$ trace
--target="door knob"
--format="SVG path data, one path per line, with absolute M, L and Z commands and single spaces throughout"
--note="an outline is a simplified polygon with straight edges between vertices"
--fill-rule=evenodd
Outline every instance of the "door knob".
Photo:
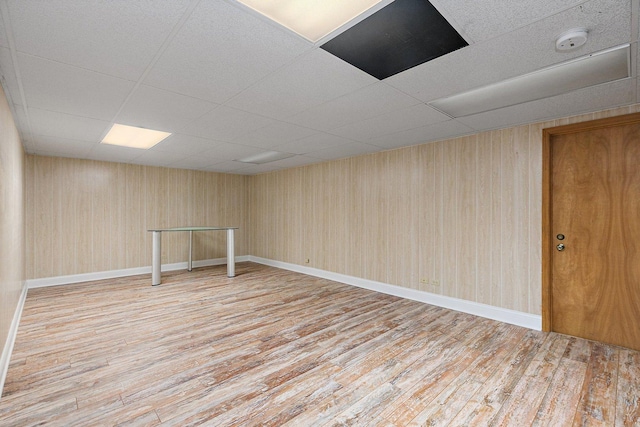
M 565 248 L 564 244 L 561 243 L 556 246 L 556 247 L 558 251 L 563 251 Z

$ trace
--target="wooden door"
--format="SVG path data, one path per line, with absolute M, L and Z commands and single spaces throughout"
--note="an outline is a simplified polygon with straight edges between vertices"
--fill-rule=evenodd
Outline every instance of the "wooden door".
M 558 332 L 640 350 L 640 123 L 633 122 L 550 135 L 550 225 L 547 230 L 551 264 L 551 329 Z

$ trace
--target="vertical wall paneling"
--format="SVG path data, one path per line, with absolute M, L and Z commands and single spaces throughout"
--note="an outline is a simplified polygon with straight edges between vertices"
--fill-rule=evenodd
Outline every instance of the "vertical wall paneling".
M 145 242 L 142 238 L 142 234 L 145 230 L 143 225 L 144 211 L 145 207 L 142 198 L 142 194 L 147 190 L 142 185 L 142 166 L 133 165 L 125 169 L 125 216 L 125 234 L 117 237 L 125 239 L 125 268 L 130 268 L 142 265 L 141 252 L 146 251 Z M 37 276 L 33 278 L 46 277 L 47 276 Z
M 56 181 L 51 175 L 53 160 L 49 159 L 38 167 L 34 167 L 35 179 L 36 183 L 33 187 L 37 200 L 41 200 L 45 206 L 50 206 L 54 203 L 53 198 L 53 191 L 52 187 Z M 40 275 L 56 271 L 53 265 L 53 261 L 49 255 L 58 249 L 53 247 L 54 243 L 52 239 L 48 239 L 45 241 L 39 241 L 35 247 L 33 260 L 36 273 Z M 47 210 L 39 209 L 39 206 L 35 206 L 34 226 L 43 230 L 50 230 L 58 226 L 59 222 L 54 220 Z M 74 215 L 69 206 L 65 204 L 66 200 L 62 200 L 65 207 L 65 216 L 70 216 Z M 70 248 L 75 254 L 75 244 Z M 35 238 L 40 238 L 37 233 Z M 33 228 L 29 226 L 27 230 Z
M 418 166 L 418 173 L 416 185 L 417 189 L 416 193 L 417 205 L 417 235 L 422 237 L 415 239 L 417 245 L 419 290 L 426 291 L 431 291 L 432 281 L 434 278 L 435 262 L 434 257 L 434 238 L 433 231 L 435 228 L 434 223 L 433 182 L 433 144 L 417 146 Z
M 640 109 L 637 105 L 598 113 L 492 131 L 464 137 L 253 176 L 242 176 L 81 160 L 26 156 L 26 204 L 27 279 L 145 266 L 150 264 L 151 241 L 147 228 L 188 225 L 240 225 L 236 237 L 237 255 L 249 254 L 539 315 L 541 306 L 541 129 L 567 123 L 635 112 Z M 225 236 L 221 233 L 196 233 L 194 259 L 219 258 L 225 254 Z M 163 236 L 163 262 L 186 262 L 186 233 Z
M 476 240 L 477 244 L 476 251 L 477 268 L 476 287 L 476 294 L 477 302 L 491 305 L 492 275 L 492 265 L 493 251 L 491 250 L 494 237 L 494 231 L 492 219 L 492 199 L 495 194 L 492 187 L 492 177 L 493 171 L 491 134 L 488 132 L 477 135 L 476 142 L 476 191 L 475 195 L 476 207 Z
M 29 155 L 26 181 L 29 192 L 26 196 L 28 206 L 26 239 L 29 243 L 28 253 L 27 278 L 33 279 L 148 266 L 151 261 L 151 237 L 148 228 L 194 225 L 228 225 L 241 227 L 236 234 L 236 255 L 247 255 L 245 241 L 247 218 L 245 207 L 247 196 L 247 177 L 243 176 L 84 160 Z M 226 236 L 223 232 L 195 233 L 194 260 L 224 257 L 226 253 Z M 163 237 L 162 263 L 173 263 L 187 261 L 187 233 L 166 233 Z
M 168 169 L 166 172 L 167 186 L 166 190 L 167 206 L 167 219 L 174 218 L 177 224 L 184 224 L 183 219 L 180 214 L 181 214 L 183 210 L 179 208 L 180 204 L 179 195 L 180 189 L 178 179 L 179 171 L 175 169 Z M 164 252 L 167 253 L 169 263 L 174 263 L 186 256 L 184 246 L 179 244 L 178 243 L 176 238 L 183 237 L 177 235 L 183 233 L 173 233 L 173 236 L 168 233 L 162 239 L 166 241 Z
M 25 230 L 34 225 L 35 221 L 35 217 L 36 213 L 33 205 L 35 201 L 35 197 L 26 197 L 27 194 L 35 194 L 34 184 L 34 180 L 27 178 L 34 175 L 34 165 L 31 157 L 27 156 L 24 156 L 24 220 Z M 31 250 L 24 250 L 24 259 L 25 267 L 28 265 L 34 265 L 35 261 L 35 251 Z M 29 249 L 34 247 L 33 239 L 36 237 L 31 233 L 24 232 L 24 247 Z
M 528 288 L 529 312 L 533 312 L 537 307 L 541 307 L 542 303 L 540 285 L 542 282 L 542 273 L 541 269 L 542 261 L 542 248 L 541 244 L 534 244 L 540 240 L 539 234 L 541 231 L 535 224 L 542 224 L 542 213 L 541 209 L 536 209 L 535 203 L 541 203 L 542 199 L 542 167 L 535 167 L 542 164 L 542 145 L 539 139 L 543 128 L 541 124 L 529 125 L 529 153 L 530 157 L 529 166 L 529 227 Z
M 507 308 L 514 309 L 520 304 L 517 299 L 518 293 L 514 286 L 516 278 L 517 248 L 516 241 L 517 235 L 515 230 L 517 219 L 515 213 L 520 206 L 516 206 L 517 199 L 515 193 L 515 162 L 514 129 L 502 130 L 500 146 L 501 158 L 500 168 L 502 172 L 500 200 L 501 198 L 501 209 L 500 214 L 501 224 L 498 230 L 499 246 L 501 253 L 501 271 L 503 284 L 501 294 L 500 306 Z
M 516 210 L 522 214 L 515 215 L 515 245 L 518 260 L 514 263 L 515 271 L 514 287 L 518 293 L 516 310 L 526 312 L 529 308 L 529 253 L 531 246 L 529 229 L 531 222 L 529 167 L 531 156 L 529 149 L 529 126 L 521 126 L 514 129 L 514 138 L 513 143 L 515 156 L 514 175 L 514 194 Z
M 534 314 L 541 314 L 541 199 L 542 129 L 559 124 L 633 112 L 626 106 L 617 110 L 480 133 L 475 135 L 259 175 L 250 178 L 249 200 L 252 241 L 249 253 L 260 257 L 297 264 Z
M 365 230 L 365 257 L 364 272 L 367 278 L 385 283 L 387 279 L 388 242 L 389 238 L 388 227 L 389 200 L 387 190 L 388 173 L 387 169 L 388 159 L 388 153 L 384 152 L 379 155 L 367 156 L 367 180 L 365 188 L 365 214 L 364 218 Z
M 111 243 L 114 249 L 111 255 L 111 262 L 109 270 L 115 270 L 118 266 L 127 264 L 126 253 L 127 255 L 126 241 L 122 237 L 127 235 L 127 223 L 126 219 L 128 215 L 127 206 L 127 188 L 126 175 L 127 167 L 123 164 L 114 164 L 114 184 L 108 187 L 111 189 L 110 206 L 112 207 L 111 214 L 112 221 L 111 225 L 112 235 L 117 237 Z
M 433 144 L 433 198 L 426 202 L 434 204 L 434 211 L 433 228 L 431 232 L 433 236 L 434 266 L 434 277 L 436 281 L 433 289 L 440 294 L 444 294 L 444 275 L 445 267 L 444 250 L 446 239 L 444 231 L 444 223 L 446 215 L 444 207 L 446 198 L 444 190 L 444 170 L 445 166 L 444 157 L 444 144 L 440 142 Z M 429 239 L 429 234 L 423 237 Z
M 447 144 L 440 142 L 443 148 L 443 187 L 442 185 L 444 207 L 443 212 L 443 240 L 444 246 L 442 280 L 441 285 L 445 296 L 456 297 L 457 291 L 457 284 L 456 280 L 458 247 L 459 243 L 458 234 L 464 232 L 456 223 L 458 214 L 457 209 L 457 193 L 458 183 L 456 179 L 457 175 L 457 154 L 460 143 L 460 139 L 456 139 Z
M 78 209 L 78 191 L 73 185 L 81 178 L 74 167 L 61 168 L 62 159 L 56 158 L 44 158 L 41 162 L 35 163 L 35 187 L 39 188 L 44 185 L 51 184 L 62 187 L 64 191 L 60 191 L 61 199 L 60 205 L 51 206 L 48 198 L 39 197 L 41 193 L 36 193 L 37 199 L 36 213 L 44 211 L 60 227 L 62 236 L 59 241 L 55 241 L 55 236 L 51 236 L 47 239 L 42 240 L 42 234 L 47 230 L 40 221 L 35 224 L 33 230 L 38 230 L 34 243 L 37 254 L 42 247 L 48 251 L 41 253 L 49 259 L 46 270 L 38 272 L 38 267 L 42 268 L 40 261 L 36 259 L 36 277 L 42 277 L 62 275 L 64 271 L 78 271 L 77 260 L 78 249 L 77 240 L 74 232 L 79 226 L 76 217 Z M 54 253 L 65 254 L 57 263 L 50 255 Z M 83 232 L 91 232 L 84 228 L 92 225 L 87 223 L 82 225 Z M 58 215 L 51 214 L 56 208 L 60 209 Z M 70 165 L 75 165 L 76 160 L 69 160 Z M 57 245 L 53 250 L 49 245 Z M 89 221 L 91 217 L 87 216 L 85 220 Z M 64 183 L 68 183 L 69 187 L 65 187 Z M 41 169 L 46 173 L 40 174 Z
M 87 173 L 94 175 L 91 179 L 93 185 L 87 189 L 85 196 L 89 199 L 87 203 L 91 208 L 90 215 L 96 226 L 91 227 L 90 251 L 84 259 L 88 259 L 88 263 L 91 267 L 84 268 L 94 268 L 100 271 L 105 271 L 110 269 L 110 264 L 111 252 L 105 253 L 95 249 L 109 246 L 109 237 L 111 233 L 111 219 L 108 211 L 103 209 L 102 206 L 110 205 L 109 190 L 108 182 L 112 180 L 110 176 L 111 170 L 106 163 L 98 162 L 87 169 Z
M 491 264 L 490 301 L 490 305 L 502 307 L 501 292 L 503 282 L 502 267 L 502 257 L 501 244 L 503 239 L 502 228 L 502 180 L 503 174 L 508 180 L 508 171 L 504 171 L 502 167 L 502 152 L 501 133 L 498 131 L 489 132 L 491 143 L 491 207 L 490 212 L 491 218 L 490 222 L 491 230 L 491 238 L 489 247 L 485 248 L 491 253 Z
M 2 388 L 9 361 L 10 351 L 17 329 L 17 324 L 13 321 L 21 306 L 25 276 L 24 267 L 25 255 L 25 202 L 24 198 L 25 188 L 25 171 L 31 171 L 30 165 L 25 166 L 25 156 L 10 109 L 1 87 L 0 88 L 0 391 Z M 31 253 L 30 260 L 35 255 Z M 39 215 L 40 219 L 47 219 Z
M 364 202 L 366 181 L 366 170 L 365 157 L 355 157 L 348 160 L 350 173 L 349 184 L 349 189 L 351 196 L 347 201 L 348 203 L 344 210 L 349 213 L 348 217 L 350 221 L 347 235 L 349 240 L 349 248 L 348 252 L 350 255 L 346 265 L 345 273 L 350 275 L 359 277 L 363 275 L 363 266 L 365 262 L 365 251 L 366 243 L 364 237 L 364 220 L 366 213 L 364 206 Z
M 477 267 L 477 223 L 476 212 L 477 208 L 476 171 L 477 158 L 476 145 L 476 137 L 466 137 L 461 139 L 458 145 L 458 159 L 456 163 L 457 203 L 455 214 L 457 215 L 455 222 L 458 233 L 455 247 L 457 256 L 457 274 L 455 280 L 457 287 L 456 297 L 461 299 L 477 301 L 476 289 Z M 464 223 L 464 227 L 459 226 Z

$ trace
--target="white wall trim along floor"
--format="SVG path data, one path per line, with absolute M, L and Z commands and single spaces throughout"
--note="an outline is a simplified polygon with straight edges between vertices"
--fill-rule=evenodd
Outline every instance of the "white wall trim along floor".
M 19 301 L 14 314 L 5 345 L 4 345 L 2 354 L 0 357 L 0 398 L 2 395 L 2 391 L 9 367 L 10 359 L 12 353 L 16 338 L 19 324 L 26 299 L 28 288 L 26 282 L 23 286 Z
M 249 255 L 235 257 L 237 262 L 243 262 L 248 261 L 331 280 L 383 293 L 434 305 L 536 330 L 542 330 L 542 321 L 541 316 L 493 306 L 403 287 L 323 270 Z M 45 278 L 27 280 L 28 289 L 34 288 L 75 283 L 151 273 L 151 266 L 145 267 Z M 193 261 L 193 267 L 201 267 L 226 264 L 226 257 L 207 260 Z M 187 268 L 187 262 L 162 265 L 162 271 L 173 271 Z

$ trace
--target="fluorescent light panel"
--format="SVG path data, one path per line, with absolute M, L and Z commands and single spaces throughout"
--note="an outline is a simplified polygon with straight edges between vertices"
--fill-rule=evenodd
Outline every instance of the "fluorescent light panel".
M 558 95 L 580 89 L 629 77 L 630 73 L 630 45 L 627 44 L 582 57 L 553 66 L 531 73 L 448 97 L 429 102 L 428 104 L 454 118 L 467 116 Z
M 102 141 L 102 143 L 133 148 L 148 149 L 154 146 L 172 134 L 171 133 L 119 124 L 114 124 Z
M 241 159 L 237 159 L 236 161 L 244 163 L 258 164 L 262 164 L 284 159 L 289 158 L 294 156 L 294 154 L 272 151 L 267 151 L 259 154 L 249 156 Z
M 314 43 L 368 10 L 383 0 L 281 0 L 277 1 L 269 0 L 237 0 L 245 5 L 261 14 L 293 31 Z

